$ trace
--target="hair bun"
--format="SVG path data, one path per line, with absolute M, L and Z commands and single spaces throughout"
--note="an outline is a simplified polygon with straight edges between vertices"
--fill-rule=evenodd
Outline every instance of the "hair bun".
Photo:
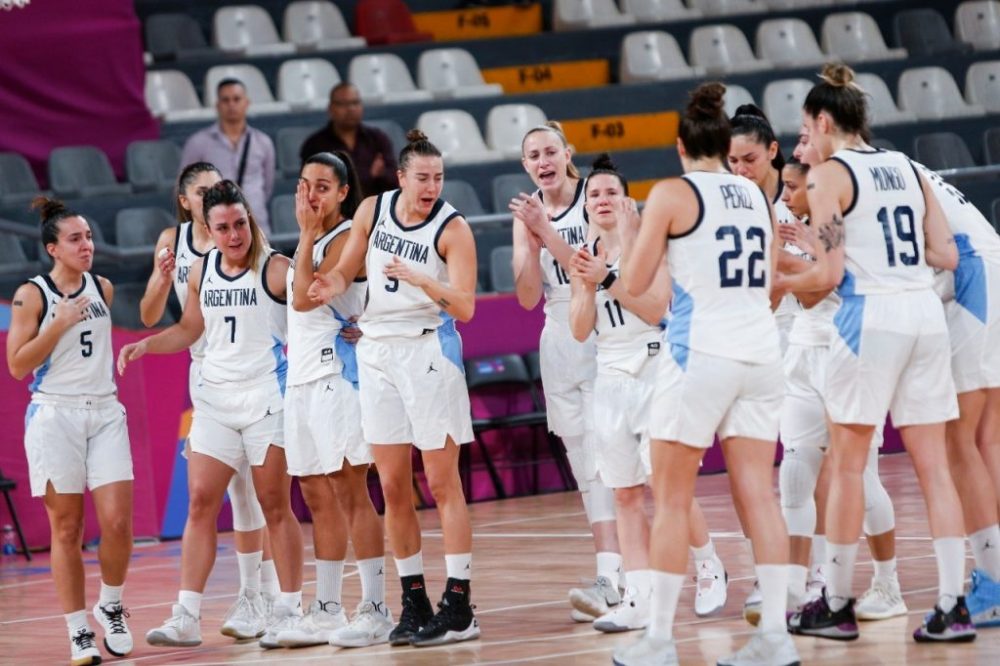
M 425 142 L 429 140 L 425 133 L 418 129 L 414 128 L 409 130 L 406 134 L 406 140 L 410 143 Z
M 735 110 L 734 117 L 739 116 L 753 116 L 766 119 L 766 115 L 761 108 L 754 104 L 750 103 L 741 105 Z
M 844 63 L 826 63 L 821 71 L 820 78 L 826 83 L 835 87 L 848 87 L 852 86 L 856 87 L 854 70 Z
M 593 171 L 602 170 L 617 172 L 618 170 L 617 166 L 608 153 L 604 152 L 597 156 L 592 163 L 591 167 Z
M 686 115 L 693 120 L 701 120 L 717 118 L 724 113 L 724 102 L 725 86 L 719 82 L 708 82 L 700 85 L 690 93 L 690 99 L 686 111 Z
M 31 209 L 39 211 L 43 223 L 47 220 L 61 213 L 64 213 L 69 210 L 63 202 L 55 199 L 51 199 L 45 196 L 38 196 L 33 199 L 31 203 Z

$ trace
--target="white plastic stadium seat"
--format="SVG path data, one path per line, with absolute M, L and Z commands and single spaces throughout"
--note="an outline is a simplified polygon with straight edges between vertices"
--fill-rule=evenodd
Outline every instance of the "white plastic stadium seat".
M 487 148 L 475 120 L 468 112 L 460 110 L 439 110 L 422 113 L 418 119 L 417 126 L 441 152 L 446 163 L 452 165 L 495 161 L 502 160 L 501 152 Z
M 487 129 L 486 136 L 488 147 L 501 152 L 504 157 L 518 159 L 522 156 L 521 143 L 528 130 L 544 124 L 547 120 L 546 114 L 539 107 L 529 104 L 505 104 L 493 107 L 488 114 L 486 125 Z
M 417 68 L 418 85 L 421 89 L 430 91 L 435 98 L 444 99 L 496 96 L 503 94 L 503 87 L 498 84 L 486 84 L 476 61 L 468 50 L 457 48 L 443 48 L 424 51 L 419 58 Z
M 690 39 L 690 59 L 692 65 L 704 68 L 707 74 L 712 76 L 722 74 L 761 71 L 773 67 L 770 62 L 755 57 L 745 36 L 736 26 L 729 24 L 718 24 L 699 27 L 692 31 Z
M 900 77 L 898 88 L 898 97 L 901 108 L 914 112 L 920 120 L 934 120 L 985 115 L 986 111 L 981 105 L 970 105 L 965 102 L 956 82 L 948 71 L 940 67 L 922 67 L 905 70 Z
M 884 80 L 876 74 L 868 73 L 858 73 L 856 77 L 856 82 L 868 96 L 869 121 L 872 126 L 882 126 L 892 124 L 916 122 L 916 115 L 908 111 L 901 111 L 894 100 L 890 90 Z
M 168 122 L 209 120 L 216 117 L 215 109 L 203 107 L 189 78 L 183 72 L 175 70 L 146 71 L 145 86 L 145 100 L 151 114 Z
M 972 44 L 976 50 L 993 50 L 1000 49 L 1000 2 L 993 0 L 971 0 L 960 4 L 956 10 L 955 19 L 955 26 L 956 34 L 959 40 Z
M 245 54 L 249 56 L 262 55 L 280 55 L 294 53 L 296 49 L 294 44 L 282 41 L 269 14 L 261 7 L 252 5 L 220 7 L 215 13 L 213 20 L 213 38 L 215 46 L 224 51 Z
M 623 0 L 622 7 L 625 13 L 634 16 L 639 23 L 653 23 L 701 18 L 701 12 L 686 6 L 682 0 Z
M 693 8 L 700 11 L 706 17 L 759 13 L 768 11 L 768 7 L 764 0 L 689 0 L 689 5 Z
M 903 48 L 889 49 L 886 44 L 875 20 L 868 14 L 861 12 L 846 12 L 827 15 L 823 22 L 821 32 L 821 40 L 823 51 L 833 57 L 838 57 L 848 62 L 857 62 L 905 58 L 908 52 Z
M 229 78 L 236 79 L 243 83 L 250 101 L 248 115 L 263 115 L 289 112 L 291 107 L 288 103 L 275 101 L 269 85 L 260 70 L 251 65 L 241 64 L 239 65 L 223 65 L 213 66 L 205 73 L 204 92 L 206 106 L 214 107 L 217 99 L 217 86 L 220 81 Z
M 299 51 L 322 50 L 340 50 L 366 47 L 367 41 L 362 37 L 351 36 L 341 11 L 332 2 L 322 1 L 301 0 L 287 5 L 283 17 L 283 35 L 286 42 L 294 43 Z
M 802 106 L 808 93 L 812 89 L 814 82 L 808 79 L 798 78 L 773 81 L 765 87 L 763 95 L 763 109 L 777 136 L 797 135 L 802 123 Z
M 704 75 L 704 69 L 691 67 L 687 63 L 679 45 L 673 35 L 661 30 L 630 33 L 623 39 L 619 64 L 619 82 L 637 82 L 658 81 L 691 78 Z
M 323 110 L 328 107 L 330 89 L 342 80 L 340 75 L 330 62 L 321 58 L 288 60 L 283 62 L 278 73 L 277 85 L 279 99 L 290 104 L 295 109 Z
M 965 88 L 966 92 L 966 100 L 971 104 L 982 105 L 990 113 L 1000 112 L 1000 60 L 973 63 L 967 71 Z
M 796 10 L 806 8 L 832 6 L 835 4 L 835 0 L 767 0 L 766 5 L 773 10 Z
M 755 104 L 755 100 L 751 94 L 745 87 L 731 84 L 726 84 L 726 91 L 724 95 L 724 103 L 725 111 L 728 117 L 734 117 L 736 109 L 745 104 Z
M 756 37 L 757 52 L 760 58 L 771 61 L 776 67 L 783 68 L 808 67 L 823 64 L 827 59 L 821 50 L 815 36 L 807 23 L 800 19 L 773 19 L 764 21 L 758 26 Z
M 634 24 L 637 20 L 629 14 L 625 14 L 620 11 L 614 0 L 555 0 L 553 8 L 553 26 L 556 31 L 578 30 Z
M 364 102 L 368 104 L 399 103 L 428 101 L 432 99 L 432 94 L 424 90 L 418 90 L 403 60 L 396 54 L 382 53 L 384 54 L 367 54 L 354 57 L 350 62 L 348 80 L 357 87 Z

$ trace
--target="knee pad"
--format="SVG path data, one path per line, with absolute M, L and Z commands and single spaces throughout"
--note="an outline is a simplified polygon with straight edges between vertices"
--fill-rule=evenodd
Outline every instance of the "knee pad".
M 571 436 L 562 438 L 566 453 L 567 459 L 574 477 L 581 492 L 585 492 L 588 483 L 597 477 L 596 462 L 593 450 L 588 446 L 587 435 Z
M 891 499 L 880 479 L 877 466 L 877 449 L 873 448 L 869 462 L 863 473 L 864 495 L 865 501 L 864 530 L 867 535 L 877 535 L 893 530 L 895 526 L 894 509 Z
M 816 507 L 814 496 L 816 484 L 823 458 L 823 451 L 812 448 L 786 449 L 779 471 L 779 482 L 782 513 L 786 521 L 789 534 L 793 536 L 812 536 L 816 525 Z
M 589 524 L 616 520 L 614 493 L 598 478 L 588 482 L 588 492 L 583 495 L 584 502 Z
M 245 532 L 253 531 L 265 527 L 266 523 L 262 509 L 258 501 L 253 483 L 251 471 L 248 467 L 234 474 L 227 489 L 232 509 L 234 530 Z

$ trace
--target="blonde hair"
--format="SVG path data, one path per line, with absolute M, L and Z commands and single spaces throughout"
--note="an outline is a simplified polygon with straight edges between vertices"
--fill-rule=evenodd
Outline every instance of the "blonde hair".
M 568 142 L 562 127 L 558 121 L 550 120 L 545 123 L 534 127 L 528 130 L 522 140 L 522 156 L 524 152 L 524 144 L 528 137 L 537 132 L 548 132 L 554 134 L 560 141 L 564 148 L 570 150 L 571 158 L 567 163 L 567 175 L 572 178 L 581 178 L 580 173 L 572 161 L 573 148 Z

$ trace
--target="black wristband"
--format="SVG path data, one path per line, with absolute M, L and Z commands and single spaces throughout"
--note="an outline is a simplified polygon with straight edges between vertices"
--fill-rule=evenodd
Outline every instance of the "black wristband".
M 606 290 L 610 289 L 617 279 L 617 275 L 610 270 L 605 278 L 600 284 Z

